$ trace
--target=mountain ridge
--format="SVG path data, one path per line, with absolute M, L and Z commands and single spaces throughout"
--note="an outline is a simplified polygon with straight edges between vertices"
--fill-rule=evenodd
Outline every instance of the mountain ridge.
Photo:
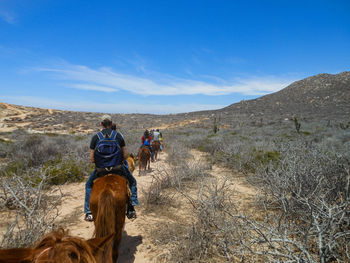
M 151 127 L 173 128 L 182 126 L 211 127 L 214 119 L 218 119 L 222 125 L 230 125 L 233 121 L 279 119 L 290 119 L 298 117 L 316 120 L 323 120 L 350 121 L 350 71 L 345 71 L 338 74 L 331 74 L 323 73 L 296 81 L 280 91 L 251 100 L 243 100 L 218 110 L 210 110 L 184 113 L 163 115 L 141 114 L 111 114 L 119 127 L 143 129 Z M 9 132 L 19 128 L 39 132 L 84 133 L 93 132 L 99 128 L 98 123 L 100 116 L 104 113 L 69 111 L 22 106 L 0 102 L 0 132 Z
M 343 119 L 350 116 L 350 71 L 345 71 L 338 74 L 329 74 L 323 73 L 300 80 L 294 82 L 285 88 L 277 92 L 270 94 L 251 100 L 232 104 L 217 111 L 229 111 L 232 113 L 240 113 L 263 115 L 269 114 L 290 117 L 296 115 L 301 115 L 306 117 L 321 118 L 334 117 Z

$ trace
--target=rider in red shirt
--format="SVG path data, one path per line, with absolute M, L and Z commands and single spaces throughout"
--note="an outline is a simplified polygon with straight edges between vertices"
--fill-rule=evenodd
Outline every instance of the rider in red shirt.
M 148 130 L 145 130 L 144 134 L 141 138 L 142 146 L 141 144 L 141 148 L 143 146 L 147 146 L 150 150 L 151 154 L 151 158 L 153 162 L 153 151 L 151 146 L 151 142 L 152 140 L 151 135 L 150 135 Z

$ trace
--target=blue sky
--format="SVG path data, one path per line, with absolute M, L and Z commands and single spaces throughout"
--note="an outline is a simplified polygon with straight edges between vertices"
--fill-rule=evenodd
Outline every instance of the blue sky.
M 251 99 L 280 90 L 292 82 L 318 73 L 337 73 L 350 70 L 350 0 L 286 1 L 236 1 L 206 0 L 140 1 L 40 0 L 0 0 L 0 101 L 28 106 L 69 110 L 120 113 L 146 113 L 165 114 L 222 108 L 243 99 Z

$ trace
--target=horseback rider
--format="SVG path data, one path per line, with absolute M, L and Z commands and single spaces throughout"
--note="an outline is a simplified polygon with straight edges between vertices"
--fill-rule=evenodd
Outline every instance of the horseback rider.
M 151 153 L 151 159 L 153 163 L 154 160 L 153 156 L 154 156 L 153 150 L 151 144 L 152 138 L 148 130 L 149 129 L 146 129 L 142 137 L 141 136 L 141 140 L 142 144 L 140 148 L 144 146 L 147 146 L 149 149 Z
M 84 205 L 85 221 L 93 221 L 93 217 L 89 205 L 90 197 L 94 181 L 96 179 L 104 175 L 96 170 L 101 170 L 101 158 L 96 150 L 102 140 L 111 141 L 117 145 L 119 145 L 117 148 L 121 150 L 115 155 L 120 154 L 121 164 L 119 168 L 128 181 L 130 186 L 131 194 L 130 200 L 127 207 L 127 218 L 136 218 L 136 213 L 134 207 L 138 205 L 137 190 L 137 184 L 135 179 L 128 168 L 128 165 L 126 160 L 127 156 L 127 151 L 124 139 L 122 134 L 114 129 L 111 128 L 113 124 L 110 115 L 103 115 L 101 119 L 101 124 L 102 130 L 98 133 L 93 136 L 90 143 L 90 159 L 91 163 L 95 163 L 96 168 L 89 177 L 86 183 L 85 188 L 85 201 Z M 116 166 L 116 164 L 111 163 L 106 169 Z
M 160 145 L 160 150 L 162 150 L 161 137 L 162 139 L 159 129 L 155 129 L 157 130 L 154 130 L 153 135 L 153 141 L 158 141 Z

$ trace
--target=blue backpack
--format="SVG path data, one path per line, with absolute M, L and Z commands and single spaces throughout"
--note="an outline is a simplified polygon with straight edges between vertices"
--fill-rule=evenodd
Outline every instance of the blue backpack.
M 150 146 L 150 143 L 149 138 L 145 138 L 143 145 L 148 146 Z
M 101 168 L 114 167 L 123 163 L 123 156 L 122 151 L 117 139 L 116 140 L 117 133 L 114 129 L 111 134 L 104 136 L 101 131 L 97 133 L 98 139 L 95 149 L 94 154 L 95 164 L 97 168 Z

